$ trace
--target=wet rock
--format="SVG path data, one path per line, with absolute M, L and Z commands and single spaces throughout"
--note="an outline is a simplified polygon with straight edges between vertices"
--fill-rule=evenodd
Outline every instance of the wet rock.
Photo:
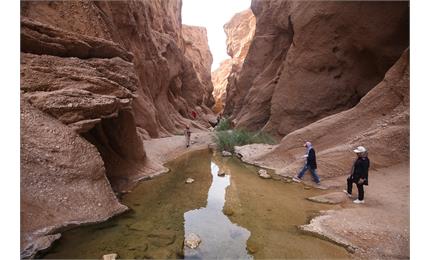
M 148 235 L 148 238 L 152 246 L 153 245 L 154 245 L 158 247 L 161 247 L 173 244 L 176 239 L 176 236 L 174 232 L 172 231 L 164 230 L 166 231 L 159 231 L 152 233 Z
M 133 251 L 143 252 L 147 250 L 148 248 L 148 244 L 146 243 L 143 243 L 139 244 L 132 244 L 128 246 L 128 250 Z
M 145 253 L 143 259 L 171 259 L 175 257 L 175 252 L 172 251 L 172 250 L 165 248 L 159 248 L 155 249 Z
M 246 249 L 247 249 L 249 253 L 254 254 L 259 251 L 258 250 L 257 244 L 251 241 L 248 241 L 247 244 Z
M 223 171 L 219 171 L 217 174 L 218 176 L 223 177 L 227 174 Z
M 228 208 L 224 208 L 223 211 L 223 212 L 226 216 L 230 216 L 234 215 L 234 211 L 232 209 L 227 207 Z
M 130 230 L 141 231 L 148 231 L 149 228 L 146 226 L 145 222 L 141 221 L 143 222 L 132 223 L 134 224 L 128 225 L 128 227 Z
M 222 151 L 222 156 L 227 157 L 233 156 L 231 155 L 233 154 L 227 151 Z
M 185 238 L 184 242 L 185 246 L 190 247 L 188 248 L 194 249 L 198 247 L 201 242 L 201 241 L 200 237 L 197 234 L 193 233 L 189 233 Z
M 266 170 L 262 169 L 261 168 L 258 172 L 258 174 L 261 178 L 265 179 L 269 179 L 272 178 L 267 172 Z
M 21 259 L 31 258 L 35 257 L 37 252 L 45 250 L 49 248 L 53 242 L 61 237 L 61 234 L 53 234 L 55 235 L 51 235 L 43 236 L 33 240 L 32 243 L 21 252 Z
M 291 183 L 294 181 L 292 179 L 288 178 L 282 180 L 286 183 Z
M 194 182 L 194 179 L 190 178 L 187 178 L 185 182 L 186 184 L 190 184 Z
M 115 253 L 111 253 L 113 254 L 109 254 L 103 255 L 103 260 L 114 260 L 119 256 Z
M 343 202 L 347 200 L 347 196 L 342 192 L 334 192 L 332 193 L 326 194 L 318 196 L 311 197 L 307 198 L 308 200 L 319 203 L 332 204 L 338 204 Z

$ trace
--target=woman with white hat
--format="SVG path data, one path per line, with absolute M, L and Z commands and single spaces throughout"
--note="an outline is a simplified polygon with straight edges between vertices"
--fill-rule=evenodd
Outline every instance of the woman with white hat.
M 351 175 L 347 179 L 347 190 L 343 190 L 350 198 L 352 195 L 352 188 L 354 182 L 357 186 L 358 192 L 358 198 L 352 202 L 357 203 L 364 203 L 364 185 L 368 185 L 368 171 L 370 163 L 369 158 L 368 160 L 367 152 L 366 148 L 362 146 L 358 146 L 357 148 L 352 151 L 357 154 L 357 158 L 354 163 L 351 171 Z

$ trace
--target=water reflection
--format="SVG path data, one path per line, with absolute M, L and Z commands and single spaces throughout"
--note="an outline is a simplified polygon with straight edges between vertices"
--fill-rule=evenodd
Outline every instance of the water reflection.
M 192 233 L 198 234 L 202 241 L 199 247 L 195 249 L 184 247 L 185 259 L 231 258 L 236 259 L 252 259 L 253 257 L 249 255 L 246 249 L 246 242 L 250 236 L 250 231 L 231 222 L 229 218 L 222 212 L 225 202 L 226 189 L 230 184 L 230 176 L 220 177 L 217 174 L 219 170 L 219 166 L 212 161 L 211 165 L 212 183 L 209 189 L 207 203 L 206 207 L 189 211 L 184 214 L 185 224 L 184 222 L 185 231 L 185 235 Z

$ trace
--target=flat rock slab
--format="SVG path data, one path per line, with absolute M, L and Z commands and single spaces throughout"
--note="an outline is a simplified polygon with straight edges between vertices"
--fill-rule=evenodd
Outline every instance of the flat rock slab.
M 306 198 L 309 200 L 315 202 L 329 204 L 338 204 L 343 202 L 347 200 L 348 197 L 342 192 L 332 192 L 334 193 L 330 193 L 322 195 Z

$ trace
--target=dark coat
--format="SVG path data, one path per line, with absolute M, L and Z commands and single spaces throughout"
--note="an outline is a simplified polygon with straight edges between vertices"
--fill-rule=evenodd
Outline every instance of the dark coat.
M 354 166 L 353 172 L 350 178 L 352 178 L 353 182 L 357 183 L 360 180 L 358 179 L 363 179 L 365 180 L 363 184 L 366 185 L 368 185 L 368 172 L 370 164 L 368 157 L 360 157 L 355 161 Z
M 317 169 L 316 156 L 314 148 L 311 148 L 308 153 L 307 161 L 307 165 L 312 169 Z

